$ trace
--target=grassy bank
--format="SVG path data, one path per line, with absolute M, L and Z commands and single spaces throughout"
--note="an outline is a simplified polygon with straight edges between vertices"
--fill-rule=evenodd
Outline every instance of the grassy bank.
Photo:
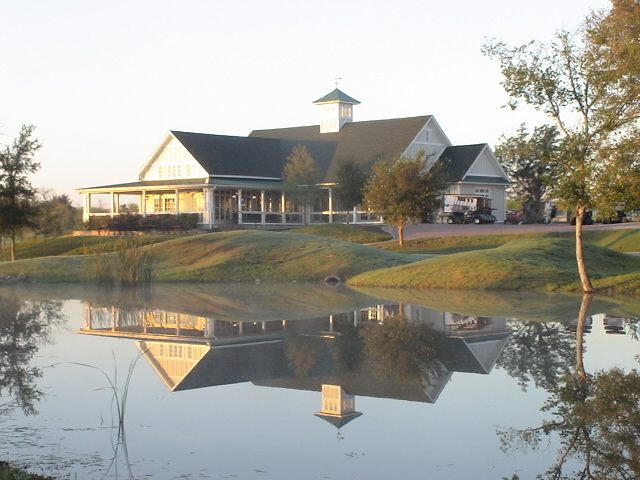
M 415 261 L 416 257 L 412 255 L 381 250 L 372 247 L 319 236 L 292 233 L 255 231 L 236 231 L 191 236 L 169 240 L 142 247 L 142 251 L 153 257 L 153 281 L 236 282 L 263 280 L 267 281 L 320 281 L 330 275 L 350 277 L 366 271 L 405 264 Z M 87 279 L 86 272 L 94 257 L 90 255 L 67 255 L 63 256 L 36 258 L 0 263 L 0 274 L 16 275 L 25 274 L 29 280 L 42 283 L 81 282 Z
M 34 239 L 18 243 L 16 247 L 16 255 L 17 259 L 24 259 L 54 256 L 82 255 L 86 250 L 99 247 L 105 250 L 111 248 L 123 237 L 117 236 L 63 236 L 59 237 Z M 140 245 L 148 245 L 176 239 L 176 236 L 168 235 L 145 235 L 133 237 Z M 0 249 L 0 261 L 8 261 L 10 258 L 10 247 L 7 246 Z
M 373 226 L 369 227 L 348 225 L 336 223 L 328 223 L 330 224 L 316 225 L 290 230 L 291 233 L 296 233 L 317 235 L 361 244 L 369 244 L 389 241 L 393 238 L 390 234 L 383 232 L 380 226 Z
M 405 241 L 405 246 L 400 246 L 397 241 L 376 245 L 380 248 L 392 251 L 411 253 L 438 254 L 449 254 L 481 249 L 488 249 L 495 248 L 515 240 L 554 238 L 563 239 L 574 239 L 574 232 L 542 232 L 538 233 L 522 233 L 486 235 L 425 238 Z M 584 234 L 585 242 L 622 252 L 635 252 L 640 251 L 640 229 L 598 230 L 590 230 L 586 228 Z
M 535 238 L 513 241 L 496 248 L 458 253 L 429 259 L 382 271 L 371 271 L 352 278 L 349 283 L 356 286 L 403 287 L 426 289 L 465 289 L 484 290 L 491 289 L 514 290 L 579 291 L 580 287 L 574 253 L 574 245 L 571 240 L 558 238 Z M 640 294 L 640 258 L 628 255 L 590 244 L 585 249 L 590 274 L 596 288 L 619 293 Z

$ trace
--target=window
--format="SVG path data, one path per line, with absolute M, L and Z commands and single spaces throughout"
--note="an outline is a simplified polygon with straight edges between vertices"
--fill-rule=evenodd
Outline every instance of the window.
M 164 198 L 164 211 L 171 212 L 175 211 L 176 207 L 175 202 L 175 198 L 173 197 L 166 197 L 168 198 Z

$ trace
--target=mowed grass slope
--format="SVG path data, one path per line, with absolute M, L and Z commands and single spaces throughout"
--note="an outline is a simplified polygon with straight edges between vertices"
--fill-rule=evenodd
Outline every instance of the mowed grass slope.
M 524 290 L 580 290 L 573 240 L 556 238 L 536 238 L 510 242 L 497 248 L 459 253 L 430 259 L 382 271 L 371 271 L 350 279 L 349 283 L 357 286 L 402 287 L 429 289 L 481 289 Z M 640 293 L 640 258 L 590 244 L 585 249 L 589 271 L 596 288 L 623 293 Z
M 290 233 L 257 231 L 253 232 L 237 231 L 194 236 L 150 247 L 156 259 L 156 273 L 153 278 L 160 281 L 195 281 L 232 282 L 262 280 L 277 281 L 298 281 L 321 280 L 330 275 L 342 275 L 349 277 L 369 270 L 406 264 L 416 260 L 414 255 L 383 251 L 375 248 L 320 236 Z
M 23 242 L 17 243 L 16 248 L 16 255 L 17 259 L 23 259 L 53 256 L 82 255 L 86 250 L 98 247 L 102 250 L 107 250 L 113 247 L 122 237 L 118 236 L 72 236 L 70 235 L 50 238 L 34 239 Z M 142 245 L 147 245 L 176 239 L 176 236 L 162 235 L 143 235 L 134 237 L 137 242 Z M 6 246 L 0 249 L 0 260 L 10 260 L 10 247 Z
M 381 227 L 374 227 L 368 228 L 361 226 L 348 225 L 337 223 L 329 223 L 325 224 L 309 226 L 290 230 L 291 233 L 309 234 L 344 240 L 355 243 L 368 244 L 388 241 L 392 239 L 391 235 L 381 230 Z
M 386 268 L 409 263 L 417 259 L 414 255 L 383 251 L 372 247 L 319 236 L 278 232 L 252 231 L 235 231 L 188 236 L 142 247 L 146 251 L 153 253 L 154 263 L 153 281 L 238 282 L 261 280 L 266 281 L 319 281 L 330 275 L 341 275 L 348 277 L 373 269 Z M 87 278 L 87 269 L 90 264 L 89 256 L 77 255 L 36 258 L 0 263 L 0 274 L 26 274 L 28 279 L 37 282 L 80 282 Z
M 575 235 L 573 232 L 542 232 L 538 233 L 522 233 L 486 235 L 474 235 L 429 238 L 425 238 L 405 241 L 405 245 L 401 246 L 396 242 L 388 242 L 377 246 L 383 249 L 394 251 L 410 253 L 422 253 L 447 254 L 473 250 L 495 248 L 515 240 L 552 238 L 573 239 Z M 585 226 L 584 235 L 585 242 L 605 247 L 622 252 L 640 252 L 640 229 L 622 229 L 590 230 Z M 519 227 L 514 226 L 514 231 Z

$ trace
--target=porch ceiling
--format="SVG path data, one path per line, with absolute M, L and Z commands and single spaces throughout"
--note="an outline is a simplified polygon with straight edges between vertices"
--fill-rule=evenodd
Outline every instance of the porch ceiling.
M 213 177 L 201 179 L 171 179 L 159 181 L 142 181 L 83 188 L 75 190 L 80 193 L 122 193 L 135 194 L 144 191 L 172 191 L 176 189 L 187 189 L 213 187 L 235 188 L 242 189 L 262 189 L 281 190 L 283 187 L 283 182 L 279 180 L 257 179 L 220 178 Z

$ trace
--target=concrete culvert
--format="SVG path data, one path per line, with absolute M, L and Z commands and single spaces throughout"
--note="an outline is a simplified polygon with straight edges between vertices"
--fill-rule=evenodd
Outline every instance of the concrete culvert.
M 325 278 L 324 281 L 325 284 L 331 286 L 335 286 L 346 281 L 346 277 L 342 275 L 330 275 Z

